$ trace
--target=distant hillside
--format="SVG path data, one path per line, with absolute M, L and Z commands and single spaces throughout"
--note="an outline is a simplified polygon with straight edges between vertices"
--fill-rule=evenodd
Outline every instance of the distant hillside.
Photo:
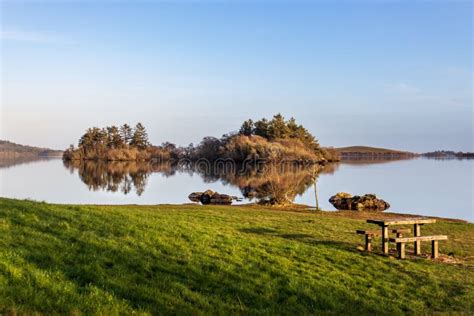
M 410 152 L 390 149 L 373 147 L 363 146 L 351 146 L 347 147 L 334 148 L 340 155 L 342 159 L 401 159 L 412 158 L 418 156 L 418 154 Z
M 11 142 L 4 140 L 0 140 L 0 158 L 9 158 L 32 157 L 59 157 L 62 155 L 63 151 L 44 148 L 22 145 Z

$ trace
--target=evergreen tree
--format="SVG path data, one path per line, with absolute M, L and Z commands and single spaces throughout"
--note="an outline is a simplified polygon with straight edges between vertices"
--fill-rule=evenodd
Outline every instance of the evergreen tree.
M 79 143 L 79 147 L 84 148 L 94 148 L 98 147 L 105 146 L 107 142 L 107 132 L 106 130 L 95 127 L 91 128 L 89 128 L 84 135 L 80 138 Z
M 85 133 L 80 139 L 78 144 L 80 148 L 90 148 L 94 146 L 93 136 L 94 130 L 94 128 L 89 128 Z
M 252 120 L 250 119 L 243 123 L 239 131 L 240 136 L 241 135 L 250 136 L 254 133 L 254 124 Z
M 125 145 L 126 144 L 130 144 L 131 141 L 133 136 L 133 131 L 131 127 L 127 124 L 123 124 L 120 128 L 120 135 Z
M 115 126 L 110 126 L 112 127 L 107 127 L 107 147 L 112 148 L 121 148 L 124 144 L 122 137 L 120 134 L 119 128 Z
M 254 123 L 254 134 L 265 138 L 268 138 L 268 136 L 269 122 L 264 118 L 262 118 L 262 119 Z
M 149 146 L 148 135 L 144 126 L 140 123 L 138 123 L 135 128 L 134 131 L 130 145 L 140 149 L 145 149 Z
M 107 146 L 107 129 L 105 128 L 100 128 L 102 129 L 97 129 L 97 131 L 94 135 L 95 146 L 102 148 Z
M 287 125 L 287 126 L 289 133 L 289 137 L 292 138 L 298 138 L 298 131 L 300 126 L 296 123 L 296 120 L 292 117 L 288 120 Z
M 284 117 L 279 113 L 278 114 L 274 116 L 269 125 L 268 132 L 269 139 L 274 140 L 272 139 L 284 138 L 288 137 L 290 133 L 285 121 Z

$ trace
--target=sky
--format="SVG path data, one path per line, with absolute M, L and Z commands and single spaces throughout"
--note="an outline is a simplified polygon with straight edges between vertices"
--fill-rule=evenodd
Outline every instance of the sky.
M 369 145 L 421 152 L 439 149 L 474 151 L 473 133 L 472 72 L 472 2 L 430 1 L 425 2 L 391 1 L 274 1 L 181 1 L 177 2 L 139 1 L 4 1 L 0 2 L 1 17 L 0 42 L 1 81 L 0 138 L 19 143 L 61 149 L 75 143 L 88 127 L 142 123 L 147 127 L 151 143 L 158 144 L 168 141 L 181 145 L 198 142 L 205 136 L 218 136 L 236 130 L 245 119 L 269 118 L 280 111 L 285 117 L 293 117 L 315 135 L 323 146 Z

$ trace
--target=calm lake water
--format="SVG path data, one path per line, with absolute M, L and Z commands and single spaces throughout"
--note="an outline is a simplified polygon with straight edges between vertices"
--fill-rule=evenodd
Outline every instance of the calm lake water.
M 276 174 L 257 177 L 252 176 L 238 177 L 224 175 L 203 176 L 201 173 L 164 167 L 143 168 L 134 164 L 127 163 L 99 166 L 93 164 L 86 166 L 65 166 L 61 159 L 49 159 L 15 164 L 0 164 L 0 195 L 5 197 L 43 201 L 54 203 L 109 204 L 178 204 L 190 202 L 187 198 L 189 193 L 208 189 L 244 198 L 242 204 L 268 195 L 268 188 L 289 196 L 294 202 L 315 206 L 315 191 L 312 179 L 306 173 Z M 328 200 L 331 195 L 341 191 L 359 195 L 373 192 L 391 204 L 390 212 L 406 213 L 433 216 L 457 218 L 474 222 L 473 172 L 474 160 L 435 160 L 418 158 L 420 159 L 392 161 L 376 163 L 350 162 L 329 166 L 319 174 L 317 185 L 320 207 L 327 210 L 335 210 Z

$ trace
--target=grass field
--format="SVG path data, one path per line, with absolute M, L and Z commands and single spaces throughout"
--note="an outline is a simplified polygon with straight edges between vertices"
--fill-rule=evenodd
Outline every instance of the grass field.
M 310 314 L 321 310 L 347 314 L 385 314 L 451 312 L 471 314 L 474 308 L 474 224 L 444 221 L 423 227 L 422 233 L 448 234 L 450 240 L 440 243 L 440 251 L 459 263 L 448 263 L 421 258 L 402 261 L 379 254 L 378 242 L 372 255 L 357 251 L 357 246 L 362 244 L 362 237 L 354 234 L 355 229 L 371 227 L 362 219 L 342 213 L 311 213 L 241 207 L 164 206 L 89 206 L 57 205 L 0 198 L 0 314 L 18 313 L 69 314 L 210 314 Z

